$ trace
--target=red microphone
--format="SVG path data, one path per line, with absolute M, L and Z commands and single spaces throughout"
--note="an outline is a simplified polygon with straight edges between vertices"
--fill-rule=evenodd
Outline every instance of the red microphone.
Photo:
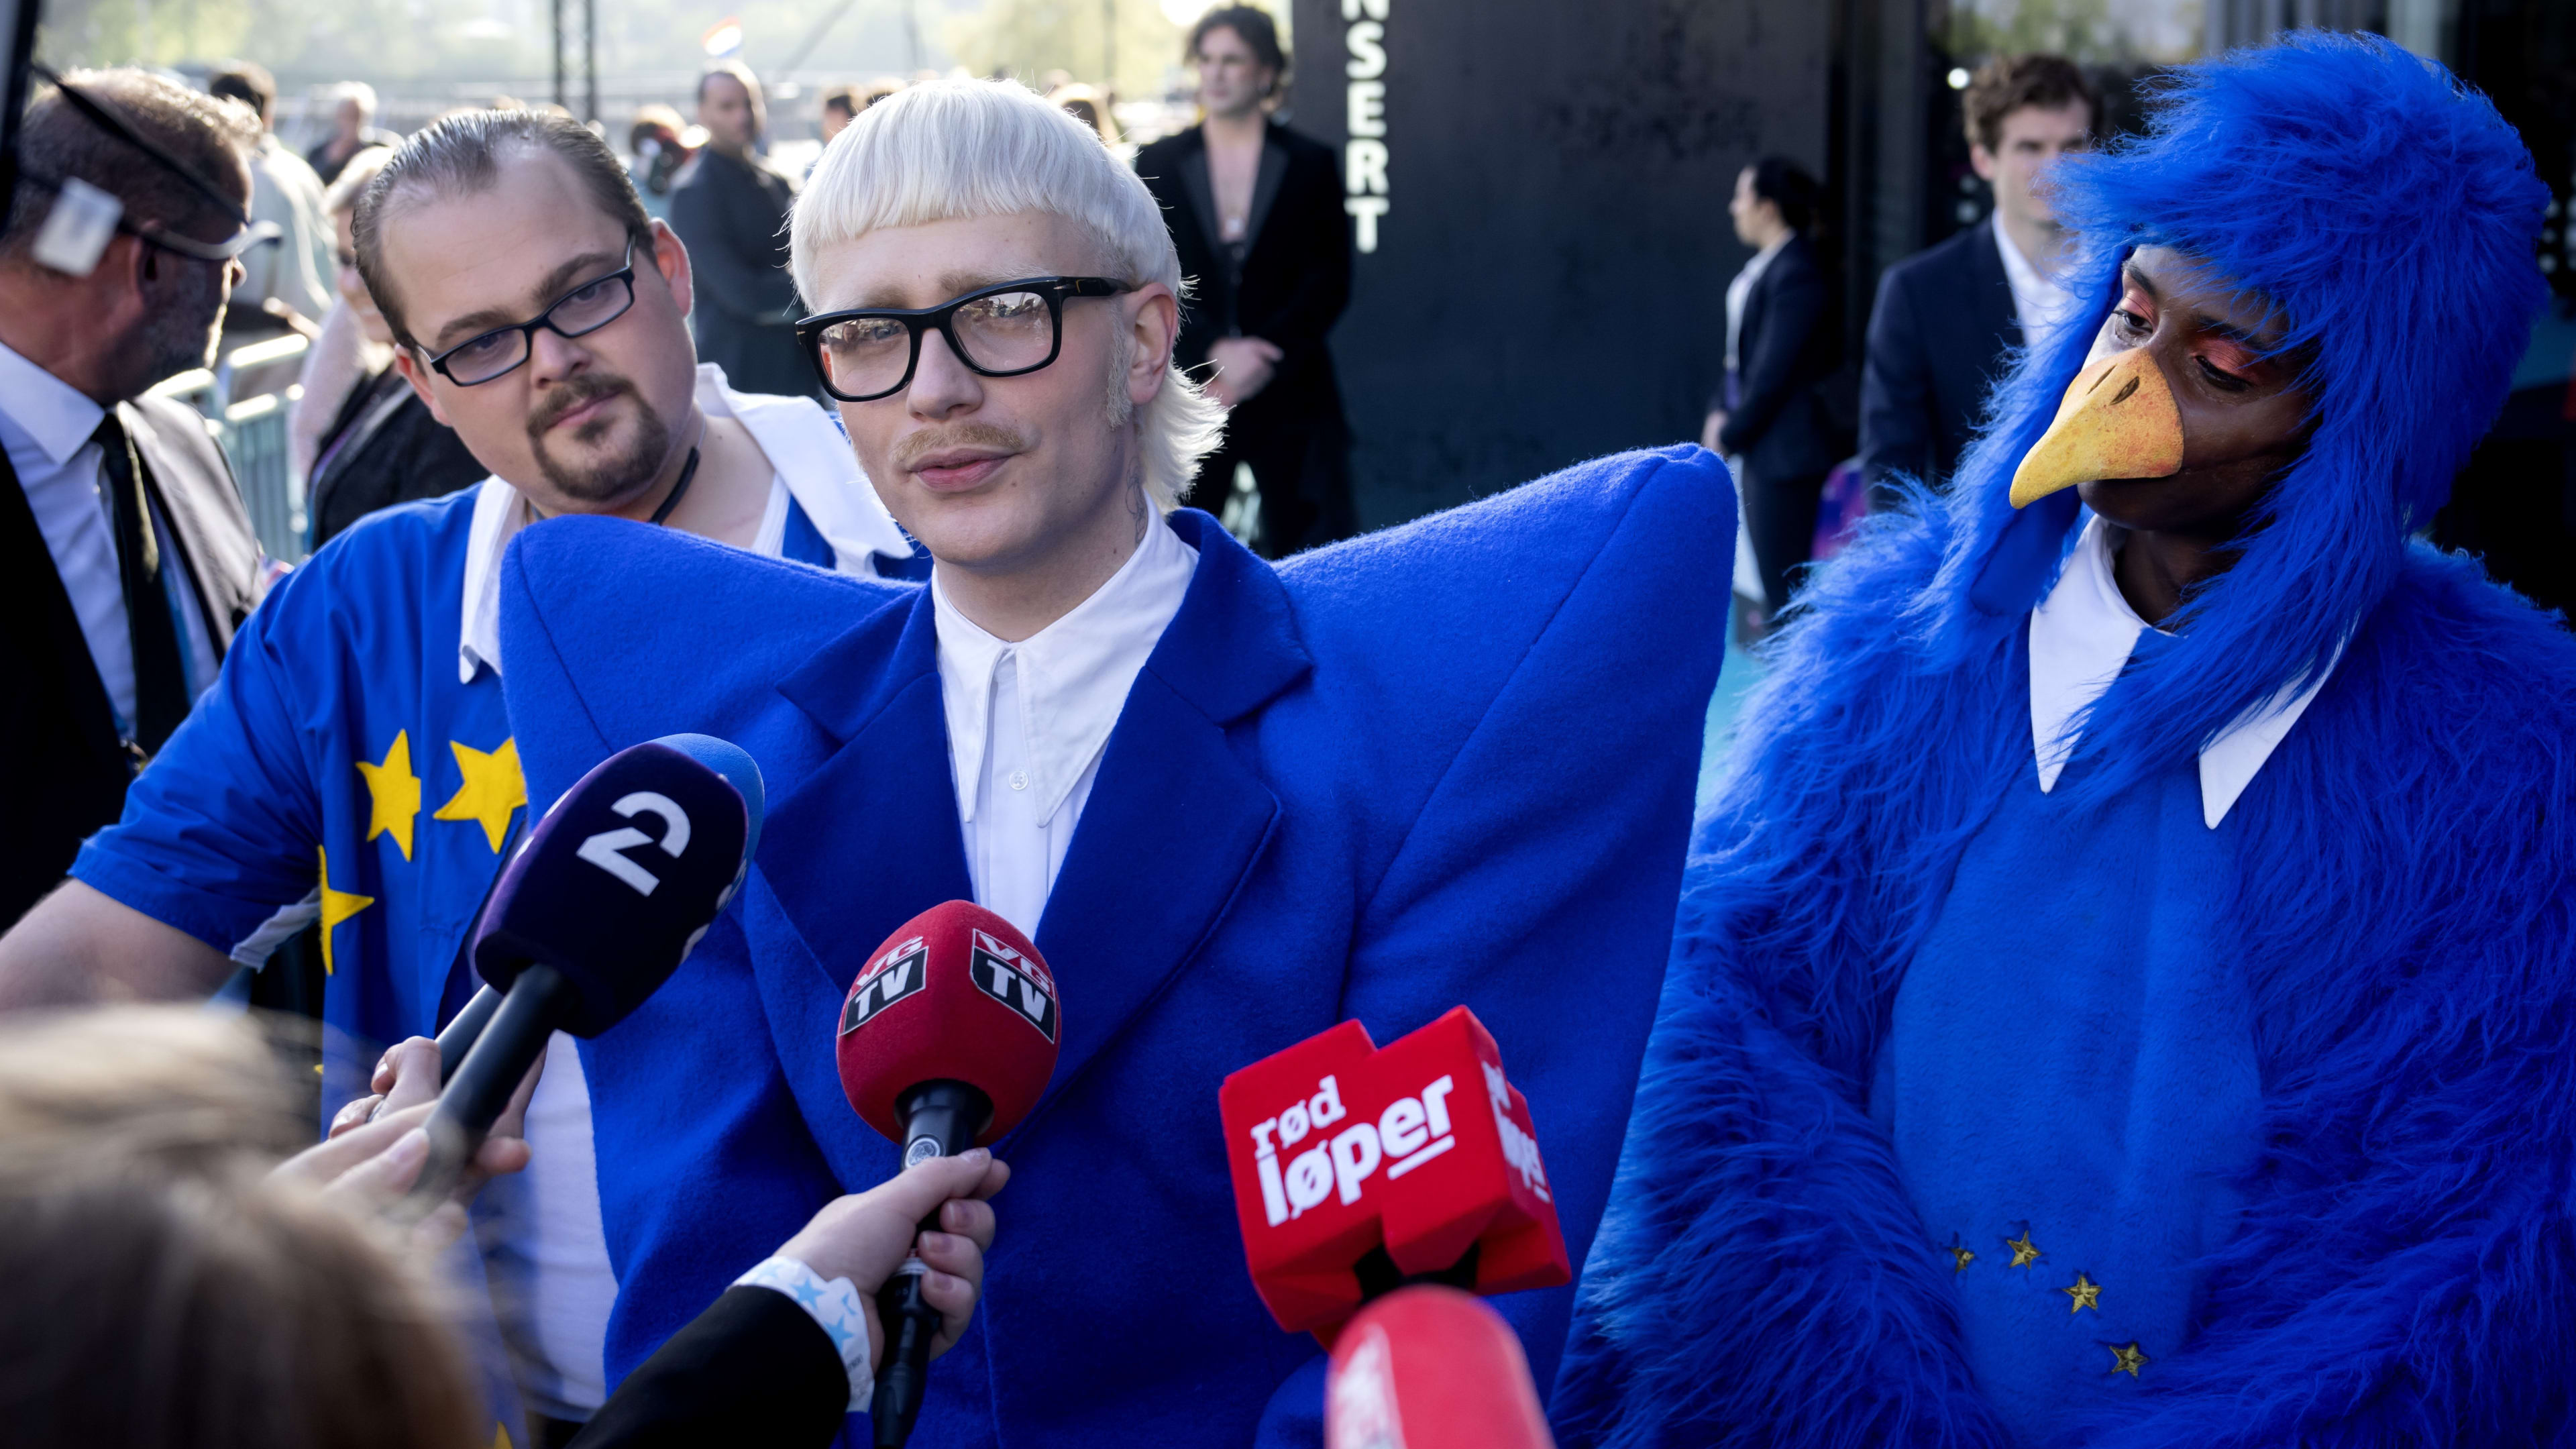
M 903 1147 L 903 1166 L 993 1142 L 1018 1124 L 1038 1102 L 1053 1072 L 1060 1042 L 1060 1015 L 1054 979 L 1034 946 L 1003 918 L 970 902 L 952 901 L 932 908 L 898 928 L 861 968 L 845 1000 L 838 1027 L 837 1060 L 846 1097 L 864 1121 Z M 931 1343 L 941 1317 L 920 1295 L 922 1265 L 914 1259 L 880 1292 L 879 1305 L 887 1339 L 871 1409 L 876 1445 L 890 1449 L 905 1443 L 920 1407 Z
M 1255 1288 L 1285 1330 L 1313 1332 L 1329 1349 L 1339 1328 L 1362 1304 L 1414 1278 L 1432 1276 L 1487 1295 L 1564 1284 L 1573 1276 L 1525 1100 L 1505 1079 L 1497 1045 L 1463 1005 L 1379 1050 L 1361 1024 L 1351 1020 L 1227 1077 L 1219 1095 L 1240 1222 Z
M 1325 1449 L 1553 1449 L 1553 1443 L 1519 1339 L 1499 1314 L 1471 1295 L 1439 1284 L 1409 1286 L 1372 1302 L 1349 1321 L 1337 1338 L 1327 1374 Z

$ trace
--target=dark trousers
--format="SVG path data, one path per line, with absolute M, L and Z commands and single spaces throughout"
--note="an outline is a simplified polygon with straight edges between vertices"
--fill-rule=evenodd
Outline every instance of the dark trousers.
M 1743 524 L 1752 547 L 1769 614 L 1776 617 L 1789 601 L 1789 572 L 1811 559 L 1824 472 L 1771 480 L 1747 465 L 1743 480 Z
M 1261 500 L 1259 532 L 1253 547 L 1263 556 L 1275 559 L 1351 536 L 1357 531 L 1350 483 L 1347 428 L 1337 409 L 1317 415 L 1263 407 L 1267 394 L 1249 400 L 1230 414 L 1224 444 L 1202 463 L 1193 489 L 1183 501 L 1211 512 L 1220 511 L 1232 487 L 1236 465 L 1249 465 Z

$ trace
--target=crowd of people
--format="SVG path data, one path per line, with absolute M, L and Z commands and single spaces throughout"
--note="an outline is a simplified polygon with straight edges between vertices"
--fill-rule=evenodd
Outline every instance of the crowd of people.
M 1465 1003 L 1507 1055 L 1579 1282 L 1501 1301 L 1567 1444 L 2534 1443 L 2557 1431 L 2570 1389 L 2576 816 L 2565 810 L 2576 653 L 2561 624 L 2413 538 L 2501 401 L 2542 286 L 2529 249 L 2545 200 L 2520 142 L 2473 90 L 2385 43 L 2310 35 L 2184 70 L 2147 135 L 2087 158 L 2100 103 L 2065 60 L 2007 56 L 1973 78 L 1966 120 L 1995 216 L 1886 274 L 1857 370 L 1841 359 L 1815 179 L 1781 157 L 1746 165 L 1728 209 L 1744 245 L 1700 443 L 1610 456 L 1409 526 L 1355 539 L 1346 427 L 1327 345 L 1353 266 L 1334 152 L 1275 117 L 1290 60 L 1267 13 L 1236 5 L 1191 28 L 1201 122 L 1126 152 L 1105 94 L 953 78 L 825 94 L 826 148 L 805 176 L 771 162 L 760 79 L 727 62 L 612 146 L 550 107 L 468 107 L 394 139 L 355 90 L 305 159 L 273 137 L 274 81 L 245 63 L 196 88 L 132 68 L 59 76 L 28 107 L 0 251 L 0 526 L 17 553 L 0 900 L 1 1417 L 33 1445 L 825 1443 L 859 1433 L 887 1350 L 877 1291 L 916 1272 L 941 1325 L 917 1442 L 1321 1446 L 1324 1358 L 1278 1332 L 1246 1277 L 1214 1105 L 1227 1074 L 1353 1017 L 1384 1042 Z M 556 1035 L 453 1194 L 395 1210 L 426 1162 L 442 1029 L 475 994 L 474 927 L 530 821 L 616 750 L 683 731 L 732 739 L 758 759 L 768 814 L 738 896 L 667 984 L 594 1039 Z M 1049 1095 L 1000 1150 L 914 1162 L 851 1112 L 831 1025 L 868 948 L 944 900 L 974 900 L 1036 943 L 1066 994 Z M 201 418 L 153 391 L 241 321 L 313 337 L 295 433 L 318 549 L 291 571 L 266 560 Z M 315 941 L 319 1115 L 248 1020 L 191 1006 L 301 934 Z M 1777 638 L 1713 809 L 1693 818 L 1705 719 L 1737 590 Z M 1827 479 L 1853 455 L 1880 512 L 1811 568 Z M 1260 505 L 1249 546 L 1204 511 L 1247 470 Z M 57 209 L 95 192 L 115 221 L 74 234 Z

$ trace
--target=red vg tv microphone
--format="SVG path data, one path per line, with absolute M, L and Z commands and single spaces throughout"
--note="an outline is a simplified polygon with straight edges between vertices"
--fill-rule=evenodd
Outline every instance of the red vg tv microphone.
M 1334 1345 L 1326 1384 L 1326 1449 L 1554 1449 L 1523 1349 L 1511 1327 L 1494 1310 L 1467 1293 L 1441 1285 L 1420 1283 L 1373 1301 L 1345 1324 Z
M 1474 1015 L 1462 1006 L 1380 1050 L 1360 1023 L 1351 1020 L 1227 1077 L 1219 1094 L 1229 1162 L 1253 1285 L 1285 1330 L 1312 1332 L 1330 1349 L 1340 1328 L 1363 1304 L 1413 1280 L 1431 1279 L 1486 1295 L 1565 1284 L 1573 1276 L 1526 1102 L 1504 1077 L 1499 1049 Z
M 589 772 L 554 804 L 501 874 L 478 924 L 473 960 L 497 1000 L 443 1090 L 429 1124 L 431 1152 L 410 1199 L 422 1211 L 446 1194 L 556 1030 L 594 1038 L 627 1016 L 671 976 L 739 887 L 757 838 L 763 803 L 762 779 L 752 758 L 731 743 L 701 735 L 674 735 L 621 750 Z
M 1017 1125 L 1037 1103 L 1054 1071 L 1060 1040 L 1060 1011 L 1054 979 L 1033 945 L 1003 918 L 970 902 L 953 901 L 931 908 L 897 929 L 862 966 L 845 1000 L 838 1028 L 837 1060 L 847 1099 L 866 1123 L 903 1147 L 903 1166 L 992 1143 Z M 891 1449 L 905 1444 L 922 1403 L 931 1341 L 941 1317 L 921 1296 L 922 1265 L 914 1259 L 881 1291 L 878 1302 L 886 1339 L 870 1412 L 877 1447 Z

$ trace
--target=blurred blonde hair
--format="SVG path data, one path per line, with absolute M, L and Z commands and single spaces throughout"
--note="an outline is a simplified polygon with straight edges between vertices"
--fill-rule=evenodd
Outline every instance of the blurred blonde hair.
M 0 1420 L 12 1445 L 35 1449 L 464 1449 L 475 1442 L 476 1404 L 440 1293 L 375 1230 L 268 1173 L 284 1149 L 310 1139 L 276 1059 L 249 1026 L 190 1007 L 121 1007 L 0 1022 L 0 1308 Z
M 863 111 L 830 146 L 795 205 L 791 231 L 793 274 L 802 295 L 816 296 L 816 252 L 882 228 L 1025 213 L 1052 214 L 1075 222 L 1094 238 L 1116 278 L 1131 287 L 1160 282 L 1180 296 L 1184 287 L 1176 251 L 1159 209 L 1141 180 L 1080 120 L 1014 81 L 933 80 L 911 86 Z M 1174 509 L 1223 434 L 1224 410 L 1176 368 L 1167 367 L 1161 390 L 1141 413 L 1145 487 L 1158 509 Z

